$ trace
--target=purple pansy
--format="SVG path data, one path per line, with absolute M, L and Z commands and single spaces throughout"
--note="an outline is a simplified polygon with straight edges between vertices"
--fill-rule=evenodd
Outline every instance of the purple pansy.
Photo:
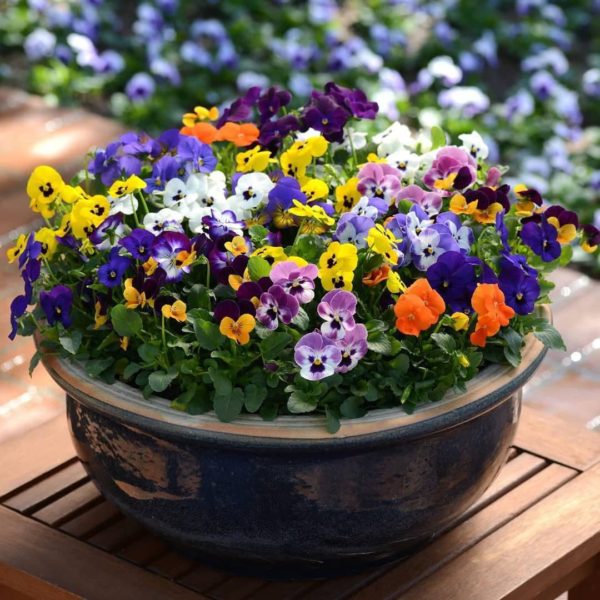
M 166 282 L 178 281 L 182 278 L 184 273 L 189 273 L 191 266 L 189 260 L 192 256 L 192 246 L 188 237 L 184 234 L 176 232 L 164 232 L 154 239 L 151 252 L 152 256 L 166 273 Z
M 251 301 L 243 299 L 234 300 L 232 299 L 227 299 L 219 302 L 215 305 L 213 315 L 216 322 L 220 323 L 225 317 L 229 317 L 235 321 L 237 321 L 242 314 L 248 314 L 255 315 L 255 308 Z
M 346 332 L 352 330 L 355 326 L 354 315 L 356 310 L 357 300 L 355 296 L 350 292 L 342 290 L 332 290 L 323 297 L 317 308 L 318 315 L 326 321 L 321 326 L 321 333 L 326 337 L 335 340 L 341 340 L 344 336 Z
M 256 317 L 259 322 L 268 329 L 273 330 L 277 328 L 280 321 L 288 325 L 299 312 L 299 302 L 295 297 L 288 293 L 279 285 L 274 285 L 269 288 L 268 292 L 263 293 L 260 298 L 260 303 L 256 311 Z
M 451 251 L 460 252 L 460 247 L 448 230 L 444 225 L 431 225 L 417 234 L 413 234 L 409 233 L 411 244 L 411 253 L 414 265 L 421 271 L 425 271 L 437 262 L 438 258 L 446 252 Z
M 389 206 L 396 198 L 401 188 L 401 183 L 402 173 L 395 168 L 384 163 L 368 163 L 358 171 L 359 184 L 358 185 L 358 191 L 362 194 L 370 198 L 379 198 L 385 200 Z
M 368 217 L 358 215 L 350 212 L 342 214 L 338 221 L 337 227 L 333 236 L 334 240 L 344 243 L 350 243 L 354 245 L 359 249 L 363 249 L 367 247 L 366 238 L 370 229 L 375 226 L 374 220 Z
M 292 132 L 300 130 L 301 125 L 297 117 L 290 114 L 274 120 L 268 121 L 261 126 L 260 131 L 260 135 L 257 141 L 259 145 L 274 152 L 281 146 L 283 139 Z
M 300 268 L 294 261 L 281 261 L 273 266 L 270 273 L 270 278 L 274 284 L 280 286 L 289 294 L 296 298 L 301 305 L 312 301 L 315 295 L 314 290 L 315 286 L 314 281 L 318 275 L 318 268 L 313 264 L 309 264 Z
M 514 309 L 517 314 L 524 315 L 530 314 L 534 310 L 536 302 L 540 294 L 540 287 L 537 276 L 527 275 L 521 268 L 508 264 L 504 264 L 500 271 L 498 279 L 499 286 L 505 296 L 505 300 L 507 305 Z
M 178 145 L 178 157 L 189 165 L 189 173 L 195 172 L 208 173 L 213 171 L 217 165 L 217 160 L 210 146 L 201 142 L 192 136 L 182 136 L 185 138 Z
M 123 215 L 120 213 L 108 216 L 98 227 L 97 226 L 89 236 L 90 241 L 95 245 L 98 250 L 109 250 L 114 244 L 115 240 L 122 236 L 126 229 L 123 220 Z
M 458 216 L 451 212 L 447 211 L 438 215 L 436 219 L 436 224 L 445 226 L 448 230 L 460 248 L 463 253 L 468 254 L 471 246 L 474 241 L 474 235 L 471 228 L 463 224 Z
M 112 288 L 120 285 L 124 275 L 131 263 L 130 259 L 124 256 L 119 256 L 119 248 L 113 248 L 109 255 L 108 262 L 98 268 L 98 278 L 101 283 L 107 287 Z
M 11 330 L 8 335 L 9 339 L 14 340 L 15 337 L 18 330 L 18 321 L 26 311 L 31 297 L 30 285 L 28 291 L 26 283 L 26 293 L 18 296 L 13 299 L 10 305 L 10 316 Z
M 47 318 L 48 324 L 52 326 L 59 322 L 66 328 L 70 327 L 71 323 L 71 312 L 73 301 L 73 293 L 69 287 L 62 285 L 57 285 L 50 292 L 44 291 L 40 291 L 40 304 Z
M 538 224 L 530 221 L 524 224 L 520 234 L 522 241 L 537 255 L 545 262 L 550 262 L 558 258 L 561 253 L 561 244 L 557 241 L 558 233 L 556 228 L 551 224 L 544 221 Z
M 438 213 L 442 206 L 443 202 L 441 195 L 435 192 L 427 192 L 418 186 L 413 184 L 411 184 L 399 190 L 396 196 L 396 204 L 403 200 L 408 200 L 421 207 L 424 211 L 430 215 L 433 215 Z
M 368 350 L 367 339 L 368 333 L 364 324 L 357 324 L 352 330 L 346 331 L 345 336 L 340 340 L 335 342 L 341 352 L 341 359 L 335 371 L 345 373 L 355 368 L 358 363 L 366 354 Z
M 431 189 L 437 190 L 443 197 L 451 194 L 453 189 L 458 190 L 463 190 L 475 182 L 477 165 L 476 161 L 465 151 L 455 146 L 450 146 L 439 149 L 430 169 L 423 175 L 423 182 Z
M 294 354 L 294 359 L 296 363 L 301 369 L 300 374 L 304 379 L 311 380 L 319 380 L 334 374 L 336 369 L 342 360 L 342 352 L 333 341 L 323 337 L 320 333 L 315 332 L 304 335 L 296 344 Z
M 474 261 L 465 257 L 461 252 L 450 251 L 441 255 L 436 262 L 427 269 L 426 276 L 432 288 L 438 292 L 452 311 L 470 312 L 470 305 L 471 297 L 476 287 L 477 279 Z
M 328 82 L 324 88 L 327 95 L 331 96 L 341 107 L 346 109 L 353 117 L 361 119 L 375 119 L 379 108 L 377 102 L 369 101 L 365 93 L 359 88 L 353 89 L 342 87 L 333 82 Z
M 313 91 L 310 102 L 305 108 L 302 117 L 307 128 L 311 128 L 321 132 L 326 139 L 331 142 L 339 142 L 343 141 L 343 129 L 349 118 L 349 113 L 330 97 L 320 92 Z
M 122 246 L 137 260 L 145 262 L 150 258 L 152 245 L 155 237 L 152 233 L 144 229 L 136 228 L 127 236 L 121 239 L 119 243 Z
M 290 102 L 292 98 L 290 92 L 273 86 L 266 90 L 259 98 L 257 102 L 257 106 L 260 116 L 260 122 L 261 126 L 268 121 L 279 112 L 281 108 L 287 106 Z

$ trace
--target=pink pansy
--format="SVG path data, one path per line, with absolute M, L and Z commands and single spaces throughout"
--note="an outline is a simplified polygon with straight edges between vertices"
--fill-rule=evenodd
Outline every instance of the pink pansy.
M 318 267 L 313 264 L 309 264 L 300 268 L 294 261 L 283 261 L 274 265 L 269 276 L 275 285 L 279 285 L 289 294 L 296 298 L 300 304 L 304 304 L 313 300 L 315 286 L 314 281 L 318 275 Z
M 430 188 L 435 190 L 443 196 L 447 196 L 452 194 L 454 190 L 464 190 L 474 183 L 476 179 L 476 171 L 477 165 L 475 159 L 463 150 L 455 146 L 449 146 L 440 149 L 437 154 L 433 162 L 431 167 L 423 177 L 423 183 Z
M 336 370 L 338 372 L 344 373 L 353 369 L 366 354 L 368 350 L 367 340 L 368 334 L 366 327 L 362 324 L 357 324 L 352 330 L 347 331 L 343 339 L 335 342 L 342 354 L 340 362 Z
M 356 310 L 357 300 L 355 296 L 350 292 L 342 290 L 333 290 L 324 295 L 317 308 L 317 312 L 325 321 L 321 326 L 321 332 L 325 337 L 335 340 L 340 340 L 345 337 L 346 332 L 352 330 L 355 326 L 354 315 Z
M 367 163 L 358 173 L 359 182 L 357 187 L 360 193 L 370 198 L 381 198 L 385 200 L 390 204 L 395 200 L 397 194 L 401 187 L 402 173 L 397 169 L 385 163 Z
M 441 195 L 435 192 L 427 192 L 418 186 L 413 184 L 400 189 L 397 196 L 397 203 L 403 200 L 408 200 L 421 207 L 430 215 L 438 213 L 442 207 L 443 201 Z

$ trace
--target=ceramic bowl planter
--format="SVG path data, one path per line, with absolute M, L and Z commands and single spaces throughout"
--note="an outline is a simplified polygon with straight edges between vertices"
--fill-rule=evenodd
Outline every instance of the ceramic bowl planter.
M 50 356 L 43 358 L 48 371 L 66 391 L 68 417 L 77 453 L 104 496 L 149 529 L 209 561 L 247 572 L 270 571 L 280 576 L 321 575 L 373 564 L 403 553 L 440 532 L 471 505 L 491 483 L 504 462 L 518 422 L 522 387 L 539 365 L 546 350 L 532 335 L 523 351 L 523 362 L 517 369 L 490 365 L 468 384 L 466 393 L 450 395 L 440 402 L 421 407 L 409 416 L 399 409 L 375 410 L 360 419 L 344 421 L 337 435 L 327 434 L 319 417 L 289 416 L 266 422 L 255 416 L 244 416 L 231 423 L 222 423 L 210 414 L 194 416 L 172 410 L 162 399 L 144 400 L 140 392 L 122 383 L 108 385 L 89 378 L 78 364 Z

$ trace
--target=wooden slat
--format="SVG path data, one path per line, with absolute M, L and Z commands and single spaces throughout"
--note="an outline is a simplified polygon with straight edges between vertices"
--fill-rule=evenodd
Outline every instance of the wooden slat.
M 244 600 L 249 595 L 264 587 L 266 582 L 263 580 L 255 578 L 234 576 L 227 579 L 221 583 L 207 591 L 207 595 L 217 600 Z
M 380 599 L 391 598 L 421 581 L 428 578 L 454 558 L 460 555 L 500 528 L 575 477 L 578 472 L 560 465 L 552 464 L 545 469 L 496 501 L 457 527 L 451 530 L 421 551 L 395 566 L 381 577 L 366 586 L 357 585 L 354 591 L 359 590 L 355 598 L 371 597 Z
M 101 495 L 92 481 L 87 482 L 40 509 L 31 514 L 34 518 L 52 526 L 56 526 L 66 521 L 74 515 L 84 510 L 85 508 L 101 501 Z
M 70 591 L 72 595 L 78 595 L 90 600 L 129 600 L 142 597 L 146 600 L 205 600 L 205 597 L 99 550 L 4 507 L 0 507 L 0 581 L 9 588 L 18 586 L 23 572 L 27 572 L 27 581 L 35 577 L 53 586 Z M 52 598 L 42 593 L 37 598 Z M 67 599 L 73 596 L 65 595 Z
M 272 581 L 249 596 L 246 600 L 293 600 L 304 597 L 304 593 L 315 585 L 315 581 Z
M 524 406 L 518 427 L 514 444 L 518 447 L 529 452 L 545 457 L 551 460 L 582 471 L 587 469 L 600 461 L 600 434 L 586 429 L 582 426 L 547 414 L 531 407 Z
M 84 599 L 80 596 L 59 588 L 51 584 L 28 573 L 18 570 L 13 569 L 6 565 L 0 564 L 0 599 L 5 600 L 39 600 L 43 598 L 45 600 L 82 600 Z M 2 584 L 3 581 L 9 582 L 10 586 Z
M 75 452 L 68 431 L 66 420 L 64 416 L 60 416 L 32 430 L 26 434 L 17 438 L 13 438 L 0 445 L 0 453 L 2 464 L 0 471 L 0 500 L 10 492 L 32 481 L 75 457 Z
M 225 572 L 215 569 L 206 565 L 198 564 L 188 573 L 182 577 L 177 579 L 178 582 L 199 592 L 203 592 L 220 583 L 225 580 L 228 576 Z
M 564 578 L 577 567 L 600 552 L 600 464 L 569 482 L 453 560 L 438 571 L 435 577 L 427 578 L 406 593 L 405 600 L 445 597 L 466 600 L 512 600 L 532 598 L 554 583 Z
M 63 523 L 58 527 L 62 531 L 80 539 L 86 538 L 122 518 L 122 515 L 116 507 L 107 501 L 104 501 L 99 504 L 94 506 Z
M 171 551 L 166 554 L 150 562 L 146 567 L 151 571 L 172 579 L 178 578 L 191 571 L 198 563 L 174 551 Z
M 144 565 L 164 554 L 168 551 L 168 546 L 164 541 L 151 534 L 147 534 L 135 540 L 123 548 L 118 552 L 118 556 L 125 559 L 140 565 Z
M 38 481 L 38 483 L 24 489 L 20 492 L 10 496 L 3 502 L 3 504 L 23 513 L 33 512 L 54 499 L 63 495 L 80 485 L 88 478 L 86 473 L 83 467 L 78 460 L 69 464 L 47 477 Z
M 87 541 L 91 544 L 110 552 L 117 551 L 145 533 L 143 527 L 131 519 L 123 518 L 102 529 L 88 538 Z

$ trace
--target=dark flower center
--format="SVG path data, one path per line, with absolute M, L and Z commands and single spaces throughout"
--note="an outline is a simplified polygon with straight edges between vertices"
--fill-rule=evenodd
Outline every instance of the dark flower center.
M 47 198 L 53 195 L 54 194 L 54 190 L 52 185 L 50 182 L 46 182 L 48 183 L 42 185 L 38 188 L 44 197 Z

